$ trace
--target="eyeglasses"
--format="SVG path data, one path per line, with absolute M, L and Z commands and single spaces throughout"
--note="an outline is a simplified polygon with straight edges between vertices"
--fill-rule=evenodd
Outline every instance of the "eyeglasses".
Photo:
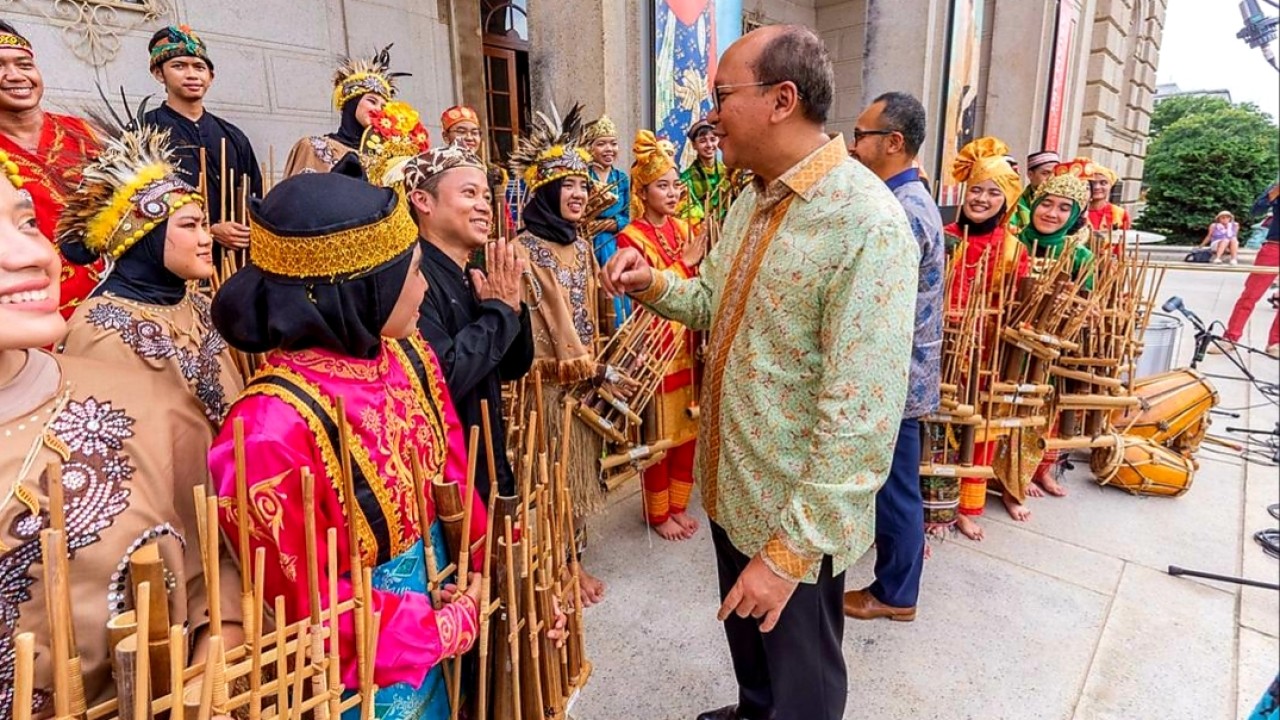
M 785 80 L 779 81 L 763 81 L 747 83 L 739 83 L 718 85 L 713 88 L 713 109 L 719 115 L 724 98 L 733 93 L 724 93 L 723 90 L 730 89 L 738 89 L 754 87 L 769 87 L 781 84 L 789 81 Z
M 870 136 L 887 136 L 900 131 L 887 129 L 877 130 L 862 130 L 854 128 L 853 133 L 852 132 L 854 143 L 855 144 L 859 143 L 863 138 Z
M 473 130 L 467 129 L 457 129 L 453 130 L 453 135 L 457 137 L 474 139 L 478 139 L 482 137 L 482 133 L 479 128 Z

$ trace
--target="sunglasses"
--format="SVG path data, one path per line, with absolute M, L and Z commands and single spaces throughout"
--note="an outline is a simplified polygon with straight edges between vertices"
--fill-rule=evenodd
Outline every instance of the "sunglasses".
M 887 136 L 900 131 L 887 129 L 879 130 L 861 130 L 855 128 L 852 133 L 854 144 L 859 143 L 863 138 L 871 136 Z

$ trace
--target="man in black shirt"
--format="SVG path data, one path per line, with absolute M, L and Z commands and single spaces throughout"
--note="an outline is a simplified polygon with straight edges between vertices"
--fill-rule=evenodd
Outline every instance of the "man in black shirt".
M 486 247 L 493 219 L 485 164 L 475 155 L 459 145 L 447 145 L 417 155 L 404 169 L 404 184 L 417 221 L 422 247 L 422 269 L 430 284 L 419 315 L 419 329 L 437 355 L 463 428 L 481 425 L 481 400 L 489 402 L 492 446 L 497 460 L 497 485 L 500 496 L 515 495 L 515 480 L 505 452 L 500 383 L 524 377 L 533 363 L 534 344 L 528 309 L 521 301 L 520 282 L 524 263 L 515 256 L 514 247 L 501 240 Z M 478 464 L 476 485 L 482 497 L 488 499 L 492 483 L 485 463 Z M 485 249 L 485 270 L 469 265 L 474 252 Z
M 206 211 L 210 219 L 210 232 L 221 247 L 237 249 L 248 248 L 249 230 L 242 203 L 244 185 L 248 183 L 248 195 L 262 197 L 262 175 L 251 144 L 240 128 L 204 109 L 204 98 L 214 79 L 214 69 L 205 44 L 188 26 L 168 26 L 155 33 L 149 43 L 150 69 L 154 77 L 165 86 L 166 100 L 162 105 L 146 114 L 144 119 L 147 124 L 169 129 L 176 160 L 191 185 L 199 187 L 201 168 L 201 148 L 205 153 Z M 225 184 L 228 208 L 223 207 L 223 144 L 225 139 L 226 153 L 225 163 L 227 174 Z

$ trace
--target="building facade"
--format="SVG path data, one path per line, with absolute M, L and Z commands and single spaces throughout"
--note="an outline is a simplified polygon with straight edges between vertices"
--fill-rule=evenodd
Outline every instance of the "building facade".
M 656 123 L 673 135 L 678 124 L 708 110 L 715 57 L 746 28 L 773 23 L 798 23 L 812 27 L 824 37 L 835 63 L 837 93 L 830 129 L 848 133 L 862 108 L 881 91 L 904 90 L 923 99 L 933 125 L 921 159 L 948 203 L 945 168 L 960 145 L 975 136 L 994 135 L 1006 140 L 1017 158 L 1046 147 L 1066 155 L 1085 154 L 1114 169 L 1122 180 L 1116 194 L 1126 204 L 1138 198 L 1166 0 L 534 0 L 125 0 L 8 0 L 5 15 L 33 40 L 46 81 L 48 106 L 74 112 L 96 101 L 95 81 L 107 89 L 122 86 L 134 100 L 162 90 L 147 71 L 146 41 L 156 28 L 171 21 L 189 24 L 207 40 L 217 71 L 208 106 L 244 128 L 264 159 L 285 151 L 298 136 L 332 130 L 338 120 L 329 103 L 331 73 L 342 53 L 365 54 L 392 42 L 395 69 L 412 75 L 401 79 L 402 97 L 418 107 L 437 138 L 439 111 L 459 101 L 474 105 L 488 121 L 490 155 L 504 155 L 535 111 L 583 102 L 590 116 L 608 111 L 622 129 L 624 163 L 631 132 Z

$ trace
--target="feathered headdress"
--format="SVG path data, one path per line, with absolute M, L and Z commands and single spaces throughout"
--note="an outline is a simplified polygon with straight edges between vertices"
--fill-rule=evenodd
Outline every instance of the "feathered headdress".
M 99 88 L 109 116 L 100 111 L 88 113 L 102 129 L 102 146 L 98 155 L 83 168 L 80 182 L 68 198 L 55 230 L 56 243 L 65 247 L 79 245 L 94 255 L 118 258 L 149 232 L 183 206 L 192 202 L 205 203 L 204 198 L 181 177 L 173 161 L 168 131 L 143 124 L 147 100 L 143 100 L 136 114 L 131 113 L 125 99 L 125 118 L 117 114 Z
M 359 149 L 359 155 L 369 181 L 388 188 L 403 179 L 403 167 L 405 162 L 430 148 L 429 132 L 421 123 L 419 114 L 410 104 L 400 101 L 393 101 L 386 104 L 382 109 L 370 114 L 370 123 L 363 133 Z
M 591 157 L 582 147 L 582 104 L 575 104 L 562 121 L 553 105 L 551 118 L 541 112 L 537 112 L 532 129 L 521 138 L 518 147 L 511 153 L 508 163 L 512 172 L 523 179 L 530 193 L 549 183 L 562 178 L 576 175 L 589 178 L 588 167 Z
M 390 71 L 390 50 L 393 44 L 389 44 L 370 58 L 345 58 L 335 72 L 333 98 L 334 108 L 340 111 L 347 101 L 367 93 L 375 93 L 387 100 L 393 99 L 397 93 L 396 78 L 410 75 L 407 73 Z

